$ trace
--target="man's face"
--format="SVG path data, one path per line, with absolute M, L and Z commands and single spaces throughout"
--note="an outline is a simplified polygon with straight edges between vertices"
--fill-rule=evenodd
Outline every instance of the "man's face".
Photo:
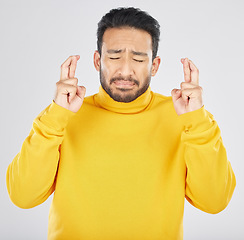
M 100 71 L 100 81 L 103 88 L 115 101 L 122 102 L 130 102 L 134 100 L 146 91 L 150 83 L 151 77 L 156 74 L 160 61 L 159 56 L 152 61 L 152 40 L 150 34 L 145 31 L 127 27 L 128 28 L 115 28 L 107 29 L 104 34 L 101 55 L 96 51 L 94 55 L 94 63 L 97 70 Z

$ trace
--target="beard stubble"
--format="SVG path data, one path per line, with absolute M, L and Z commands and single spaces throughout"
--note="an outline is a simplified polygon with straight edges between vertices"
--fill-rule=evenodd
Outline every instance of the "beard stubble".
M 139 88 L 135 93 L 129 93 L 132 90 L 124 88 L 120 88 L 119 91 L 121 91 L 121 95 L 120 93 L 114 93 L 110 86 L 108 84 L 103 73 L 100 68 L 99 76 L 100 74 L 100 81 L 101 85 L 105 91 L 114 101 L 128 103 L 133 101 L 143 94 L 148 88 L 150 84 L 151 78 L 150 74 L 147 78 L 146 78 L 142 87 L 139 87 L 140 86 L 140 82 L 130 77 L 121 77 L 123 76 L 113 78 L 109 80 L 109 83 L 110 85 L 114 82 L 118 80 L 122 80 L 129 81 L 138 86 Z M 125 94 L 127 91 L 128 93 L 129 94 Z

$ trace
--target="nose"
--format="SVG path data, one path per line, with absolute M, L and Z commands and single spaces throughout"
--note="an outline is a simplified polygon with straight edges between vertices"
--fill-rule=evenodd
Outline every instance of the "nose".
M 131 61 L 127 58 L 124 58 L 120 63 L 119 69 L 118 72 L 121 76 L 129 76 L 127 77 L 131 76 L 129 77 L 133 76 L 134 73 L 133 68 Z

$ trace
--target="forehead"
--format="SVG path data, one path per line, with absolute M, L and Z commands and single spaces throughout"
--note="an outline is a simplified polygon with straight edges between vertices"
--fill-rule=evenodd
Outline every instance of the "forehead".
M 103 36 L 103 43 L 102 48 L 103 50 L 114 49 L 125 49 L 137 51 L 144 51 L 148 52 L 148 51 L 152 50 L 152 40 L 151 35 L 147 32 L 143 30 L 128 27 L 124 27 L 122 28 L 110 28 L 106 30 Z

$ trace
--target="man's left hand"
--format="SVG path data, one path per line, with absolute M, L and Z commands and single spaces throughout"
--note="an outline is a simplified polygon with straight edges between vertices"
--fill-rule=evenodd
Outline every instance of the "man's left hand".
M 172 94 L 172 98 L 176 112 L 179 115 L 196 110 L 200 109 L 203 105 L 202 96 L 202 89 L 199 85 L 199 71 L 193 63 L 192 61 L 187 58 L 184 58 L 180 60 L 183 65 L 184 77 L 185 81 L 181 83 L 181 89 L 173 89 L 171 93 Z

